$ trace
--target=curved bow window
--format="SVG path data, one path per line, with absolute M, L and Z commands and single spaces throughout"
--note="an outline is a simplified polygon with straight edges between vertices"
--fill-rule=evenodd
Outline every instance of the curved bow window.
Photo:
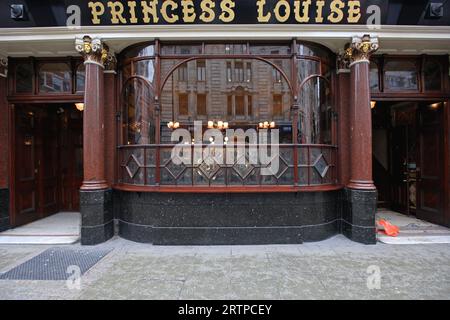
M 330 81 L 333 69 L 332 56 L 326 49 L 307 44 L 296 45 L 236 43 L 232 44 L 196 43 L 189 45 L 152 43 L 134 46 L 121 54 L 121 97 L 122 101 L 119 155 L 119 185 L 131 185 L 158 188 L 191 187 L 254 188 L 295 188 L 336 184 L 336 146 L 334 146 L 332 93 Z

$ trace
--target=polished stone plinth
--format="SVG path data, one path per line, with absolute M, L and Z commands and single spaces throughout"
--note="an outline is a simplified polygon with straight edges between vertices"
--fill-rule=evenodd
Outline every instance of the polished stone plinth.
M 80 193 L 80 209 L 82 222 L 81 229 L 81 243 L 84 245 L 95 245 L 106 241 L 114 236 L 114 225 L 112 201 L 112 190 L 85 191 L 81 190 Z
M 377 200 L 377 190 L 371 191 L 349 189 L 345 189 L 343 195 L 342 227 L 342 233 L 351 240 L 357 242 L 365 244 L 376 244 L 376 224 Z
M 239 245 L 266 244 L 296 244 L 312 241 L 320 241 L 340 233 L 341 205 L 341 191 L 302 193 L 288 193 L 198 194 L 142 193 L 115 191 L 115 201 L 119 222 L 119 234 L 124 238 L 138 242 L 151 243 L 158 245 L 224 245 L 228 244 Z
M 9 189 L 0 189 L 0 232 L 7 230 L 10 228 L 10 224 L 9 205 Z

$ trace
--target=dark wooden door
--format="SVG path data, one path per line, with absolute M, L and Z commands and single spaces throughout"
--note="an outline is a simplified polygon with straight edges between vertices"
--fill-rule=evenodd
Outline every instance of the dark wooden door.
M 420 106 L 419 110 L 418 141 L 419 139 L 418 158 L 419 165 L 418 170 L 417 197 L 417 217 L 433 223 L 440 224 L 444 223 L 444 157 L 444 142 L 443 138 L 444 134 L 443 125 L 443 104 L 437 104 L 431 105 L 425 104 Z
M 39 134 L 38 126 L 39 118 L 37 109 L 31 107 L 17 106 L 15 113 L 15 189 L 14 195 L 15 205 L 15 211 L 13 221 L 13 225 L 22 225 L 37 219 L 39 215 L 39 159 L 37 147 L 37 142 Z
M 18 105 L 15 109 L 15 149 L 14 154 L 15 166 L 15 188 L 14 192 L 15 208 L 13 222 L 14 226 L 19 226 L 50 215 L 59 211 L 60 198 L 58 189 L 59 179 L 58 142 L 57 109 L 53 107 L 33 105 Z
M 62 210 L 71 211 L 79 211 L 79 190 L 81 186 L 83 178 L 83 157 L 82 152 L 83 148 L 82 119 L 82 113 L 73 108 L 66 108 L 60 117 L 60 139 L 61 151 L 60 155 L 61 169 L 61 206 Z

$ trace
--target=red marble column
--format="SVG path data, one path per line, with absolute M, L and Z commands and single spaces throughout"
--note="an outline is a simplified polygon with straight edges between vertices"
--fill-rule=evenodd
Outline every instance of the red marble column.
M 348 62 L 343 55 L 339 55 L 337 63 L 337 95 L 338 93 L 337 105 L 339 117 L 338 118 L 338 144 L 340 148 L 338 153 L 339 177 L 339 182 L 343 185 L 348 185 L 350 178 L 350 154 L 349 141 L 350 137 L 349 122 L 350 87 L 350 71 Z
M 9 186 L 8 178 L 9 176 L 8 166 L 9 146 L 9 132 L 8 134 L 9 125 L 7 93 L 7 59 L 0 58 L 0 122 L 0 189 L 7 189 Z
M 77 51 L 83 55 L 85 60 L 85 88 L 83 124 L 83 149 L 84 171 L 84 179 L 80 190 L 85 191 L 103 190 L 109 187 L 105 177 L 105 126 L 104 103 L 104 64 L 107 54 L 104 44 L 98 39 L 93 39 L 86 36 L 82 39 L 77 39 L 76 47 Z
M 372 176 L 372 125 L 370 101 L 371 102 L 369 76 L 370 55 L 378 49 L 378 41 L 367 35 L 361 38 L 355 37 L 350 47 L 347 51 L 350 56 L 350 102 L 348 115 L 350 132 L 350 181 L 347 187 L 351 189 L 364 190 L 376 190 Z
M 116 73 L 115 71 L 116 65 L 114 56 L 111 56 L 113 60 L 111 62 L 106 64 L 106 69 L 104 73 L 105 80 L 104 96 L 105 94 L 105 157 L 106 161 L 105 166 L 105 173 L 106 179 L 109 185 L 113 184 L 115 180 L 115 158 L 116 136 Z

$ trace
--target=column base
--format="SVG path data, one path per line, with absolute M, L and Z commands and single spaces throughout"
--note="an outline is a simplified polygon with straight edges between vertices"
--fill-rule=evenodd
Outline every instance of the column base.
M 112 192 L 111 188 L 106 190 L 100 190 L 92 191 L 80 190 L 80 210 L 82 219 L 81 234 L 81 245 L 94 245 L 102 243 L 108 240 L 114 236 L 114 227 L 112 201 Z
M 4 189 L 0 189 L 0 232 L 10 229 L 10 224 L 9 205 L 10 200 L 9 197 L 9 189 L 5 188 Z
M 377 240 L 376 235 L 376 223 L 377 197 L 377 190 L 359 190 L 348 188 L 344 190 L 342 221 L 342 233 L 348 238 L 353 241 L 364 244 L 376 244 Z

